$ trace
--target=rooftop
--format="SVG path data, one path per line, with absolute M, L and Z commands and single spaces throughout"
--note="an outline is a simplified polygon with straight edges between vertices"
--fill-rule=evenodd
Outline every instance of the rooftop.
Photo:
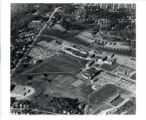
M 89 78 L 91 78 L 100 73 L 100 70 L 96 70 L 95 68 L 89 68 L 91 69 L 86 69 L 88 70 L 84 71 L 83 75 Z

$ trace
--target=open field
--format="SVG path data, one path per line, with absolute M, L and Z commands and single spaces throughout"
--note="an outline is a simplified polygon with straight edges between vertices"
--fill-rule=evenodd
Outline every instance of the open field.
M 34 104 L 38 105 L 38 109 L 41 110 L 50 112 L 54 112 L 56 113 L 58 109 L 66 103 L 70 101 L 72 101 L 76 103 L 72 104 L 74 106 L 78 107 L 74 104 L 78 104 L 76 102 L 78 102 L 77 98 L 81 97 L 83 96 L 79 89 L 80 88 L 74 88 L 70 87 L 70 84 L 75 81 L 77 80 L 76 76 L 68 73 L 48 73 L 46 77 L 42 74 L 24 74 L 19 76 L 14 79 L 12 79 L 12 82 L 23 85 L 28 85 L 34 88 L 36 92 L 31 96 L 30 95 L 29 100 L 33 102 Z M 34 77 L 32 79 L 28 79 L 28 76 L 31 75 Z M 70 105 L 64 105 L 67 106 L 72 106 Z
M 33 96 L 37 95 L 41 93 L 43 91 L 42 95 L 43 94 L 46 94 L 57 97 L 68 97 L 73 98 L 81 96 L 77 94 L 80 94 L 77 89 L 72 89 L 69 87 L 70 83 L 71 83 L 77 79 L 74 75 L 67 73 L 51 73 L 46 77 L 44 77 L 43 74 L 23 74 L 19 76 L 14 79 L 12 79 L 12 82 L 14 82 L 21 85 L 29 85 L 35 89 L 36 91 L 36 92 Z M 31 75 L 34 77 L 31 79 L 29 79 L 28 76 Z
M 49 95 L 50 96 L 59 98 L 60 97 L 70 98 L 74 99 L 78 98 L 82 98 L 83 101 L 87 103 L 88 101 L 87 102 L 88 95 L 92 93 L 94 91 L 91 89 L 91 85 L 87 85 L 84 81 L 84 85 L 83 83 L 82 87 L 72 87 L 72 83 L 76 81 L 77 81 L 77 77 L 75 75 L 68 73 L 47 73 L 47 75 L 45 78 L 43 74 L 39 73 L 26 73 L 21 75 L 11 80 L 13 81 L 12 82 L 22 85 L 25 85 L 30 86 L 35 89 L 36 92 L 31 96 L 30 95 L 30 100 L 36 101 L 35 99 L 39 97 L 41 94 L 41 96 L 45 95 Z M 28 78 L 30 75 L 34 77 L 31 79 Z
M 80 45 L 89 46 L 90 44 L 89 43 L 84 41 L 74 37 L 79 34 L 79 31 L 73 32 L 75 31 L 67 31 L 63 32 L 57 29 L 44 29 L 41 34 L 42 35 L 48 35 L 57 37 L 69 42 L 74 43 Z
M 91 87 L 93 86 L 89 85 L 86 85 L 81 87 L 81 92 L 84 94 L 82 95 L 86 98 L 86 102 L 87 100 L 89 95 L 94 92 L 92 88 Z
M 136 40 L 135 36 L 136 16 L 135 14 L 136 4 L 114 4 L 100 3 L 96 4 L 90 3 L 52 4 L 37 3 L 30 6 L 23 4 L 18 11 L 19 14 L 11 20 L 11 63 L 11 102 L 10 106 L 12 114 L 57 114 L 72 115 L 76 114 L 80 115 L 85 114 L 95 115 L 102 114 L 128 114 L 135 113 L 136 69 Z M 19 98 L 23 98 L 20 101 Z
M 113 63 L 112 65 L 104 64 L 101 66 L 101 68 L 107 70 L 108 71 L 112 71 L 120 65 L 117 63 Z
M 54 40 L 50 37 L 48 36 L 38 36 L 37 41 L 36 39 L 36 43 L 41 42 L 39 41 L 43 41 L 50 42 Z
M 133 74 L 130 78 L 134 80 L 136 80 L 136 74 L 137 73 Z
M 94 104 L 98 105 L 99 103 L 99 105 L 104 102 L 105 102 L 111 97 L 115 95 L 118 91 L 119 90 L 117 86 L 116 88 L 116 86 L 111 84 L 108 84 L 104 86 L 97 91 L 90 95 L 89 102 L 91 104 L 96 105 Z
M 28 72 L 31 73 L 35 73 L 50 72 L 64 72 L 76 74 L 80 72 L 82 68 L 82 64 L 80 63 L 80 59 L 79 59 L 67 54 L 62 55 L 53 57 L 50 59 L 49 59 L 45 62 L 39 66 L 35 68 Z

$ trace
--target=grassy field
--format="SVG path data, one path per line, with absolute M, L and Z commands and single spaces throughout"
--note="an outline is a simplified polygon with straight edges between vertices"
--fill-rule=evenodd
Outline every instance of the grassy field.
M 44 74 L 33 74 L 27 73 L 29 74 L 24 74 L 19 76 L 14 79 L 12 79 L 12 82 L 14 82 L 18 84 L 31 86 L 32 87 L 35 89 L 35 93 L 31 96 L 28 98 L 34 103 L 35 105 L 35 103 L 39 105 L 38 108 L 42 110 L 46 110 L 51 112 L 55 112 L 54 111 L 53 107 L 52 109 L 53 103 L 56 105 L 54 102 L 57 102 L 53 99 L 52 98 L 54 97 L 60 99 L 61 97 L 63 98 L 67 98 L 76 99 L 82 96 L 82 94 L 79 89 L 80 88 L 71 88 L 70 85 L 73 82 L 77 80 L 76 76 L 72 74 L 68 73 L 53 73 L 47 74 L 47 76 L 42 75 Z M 32 75 L 33 77 L 32 79 L 28 79 L 28 75 Z M 49 81 L 47 80 L 51 80 L 51 82 Z
M 51 37 L 47 36 L 38 36 L 37 41 L 36 39 L 36 43 L 40 42 L 41 41 L 52 42 L 53 40 Z
M 117 63 L 113 63 L 112 65 L 104 64 L 101 66 L 101 68 L 107 70 L 108 71 L 112 71 L 120 65 Z
M 69 87 L 70 83 L 71 83 L 76 80 L 77 80 L 76 76 L 68 73 L 52 73 L 47 75 L 49 76 L 45 77 L 44 78 L 43 74 L 33 74 L 27 73 L 29 74 L 23 74 L 13 79 L 12 78 L 12 82 L 14 82 L 21 85 L 28 85 L 32 86 L 35 90 L 36 91 L 34 95 L 33 96 L 39 95 L 42 91 L 42 94 L 46 94 L 57 97 L 68 97 L 73 98 L 78 97 L 80 96 L 80 92 L 76 92 L 79 90 L 77 89 L 72 89 Z M 32 75 L 33 77 L 32 79 L 28 79 L 28 75 Z M 51 80 L 51 82 L 49 81 L 47 80 Z
M 53 57 L 50 59 L 49 59 L 45 62 L 39 66 L 36 67 L 30 71 L 28 72 L 31 73 L 35 73 L 50 72 L 64 72 L 76 74 L 80 72 L 82 68 L 82 64 L 80 62 L 84 63 L 85 64 L 84 60 L 81 60 L 72 56 L 67 54 L 63 54 L 63 55 Z
M 90 44 L 86 42 L 74 37 L 74 36 L 79 34 L 79 31 L 69 31 L 63 32 L 57 29 L 49 29 L 51 30 L 47 29 L 44 29 L 41 34 L 42 35 L 48 35 L 57 37 L 69 42 L 70 42 L 80 45 L 89 46 Z
M 89 85 L 84 85 L 81 87 L 81 91 L 84 97 L 86 102 L 88 102 L 88 96 L 92 93 L 94 92 L 92 88 L 91 87 L 93 86 Z
M 110 84 L 108 84 L 104 86 L 97 91 L 90 95 L 89 102 L 90 104 L 95 105 L 99 105 L 104 102 L 110 97 L 117 93 L 118 89 L 118 87 L 115 87 L 117 86 Z
M 75 75 L 68 73 L 48 73 L 47 76 L 42 75 L 44 74 L 38 73 L 39 74 L 33 73 L 25 73 L 13 79 L 12 78 L 12 82 L 22 85 L 25 85 L 33 87 L 35 89 L 35 93 L 31 96 L 28 98 L 34 103 L 39 104 L 39 109 L 51 111 L 53 112 L 53 109 L 50 107 L 52 106 L 50 102 L 49 104 L 47 101 L 51 101 L 50 97 L 61 98 L 61 97 L 65 98 L 69 98 L 73 99 L 82 98 L 82 100 L 86 103 L 88 103 L 88 95 L 92 93 L 93 91 L 91 88 L 91 86 L 86 84 L 86 83 L 81 87 L 83 88 L 75 87 L 71 87 L 71 83 L 72 83 L 77 80 L 77 77 Z M 33 76 L 32 79 L 28 79 L 28 75 L 29 76 L 31 75 Z M 45 105 L 47 105 L 46 109 L 43 107 L 41 107 Z M 49 81 L 47 80 L 51 80 L 51 82 Z M 53 102 L 55 101 L 53 100 L 52 100 Z
M 137 73 L 133 74 L 130 78 L 134 80 L 136 80 L 136 74 Z
M 78 34 L 79 32 L 80 31 L 74 32 L 69 32 L 65 31 L 67 32 L 62 32 L 62 31 L 58 29 L 52 29 L 54 28 L 50 29 L 47 29 L 47 28 L 43 30 L 41 34 L 42 35 L 49 35 L 54 36 L 65 39 L 66 38 L 72 37 Z

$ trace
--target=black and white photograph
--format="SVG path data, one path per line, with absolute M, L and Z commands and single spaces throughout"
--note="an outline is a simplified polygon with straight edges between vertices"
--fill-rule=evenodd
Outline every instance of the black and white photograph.
M 11 62 L 10 60 L 11 68 L 11 102 L 11 114 L 60 114 L 71 115 L 77 114 L 82 115 L 87 114 L 91 115 L 106 114 L 135 114 L 136 110 L 136 97 L 135 93 L 136 81 L 136 4 L 119 4 L 97 3 L 86 3 L 46 4 L 13 3 L 11 6 Z
M 10 111 L 12 115 L 82 115 L 136 115 L 136 4 L 132 3 L 11 3 L 11 21 L 10 32 L 11 32 L 10 41 Z

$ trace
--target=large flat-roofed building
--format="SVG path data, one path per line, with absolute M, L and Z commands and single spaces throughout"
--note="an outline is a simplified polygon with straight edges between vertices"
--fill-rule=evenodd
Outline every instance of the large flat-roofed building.
M 95 68 L 92 68 L 88 69 L 84 71 L 82 76 L 86 79 L 92 79 L 102 71 L 100 70 L 96 70 Z
M 68 53 L 69 54 L 73 55 L 77 57 L 87 59 L 88 55 L 86 51 L 81 50 L 77 48 L 70 47 L 66 47 L 64 50 L 64 52 Z

